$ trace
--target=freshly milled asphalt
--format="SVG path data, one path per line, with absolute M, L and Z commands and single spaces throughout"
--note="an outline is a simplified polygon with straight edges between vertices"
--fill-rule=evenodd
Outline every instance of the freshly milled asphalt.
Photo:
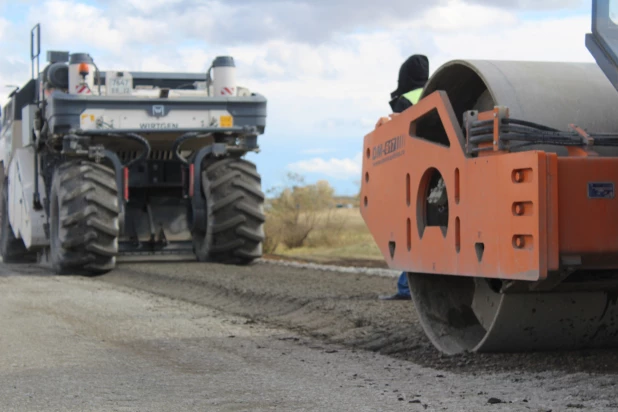
M 32 266 L 0 265 L 0 410 L 5 411 L 360 411 L 523 411 L 618 410 L 618 351 L 585 351 L 564 353 L 439 356 L 423 335 L 410 302 L 381 302 L 375 296 L 394 291 L 394 278 L 262 264 L 240 267 L 174 262 L 170 263 L 121 264 L 116 271 L 96 278 L 50 276 L 46 269 Z

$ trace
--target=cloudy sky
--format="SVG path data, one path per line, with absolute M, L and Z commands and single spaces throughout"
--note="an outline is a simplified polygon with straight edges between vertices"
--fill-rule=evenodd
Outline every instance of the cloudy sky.
M 593 61 L 583 43 L 590 26 L 590 1 L 572 0 L 307 0 L 15 0 L 0 0 L 0 103 L 4 106 L 9 89 L 3 86 L 24 83 L 30 77 L 29 48 L 29 30 L 40 21 L 42 28 L 42 52 L 52 49 L 91 53 L 100 68 L 153 71 L 205 71 L 216 55 L 233 55 L 236 61 L 239 83 L 265 95 L 269 99 L 266 135 L 260 137 L 261 153 L 250 156 L 264 176 L 265 190 L 281 183 L 287 171 L 301 172 L 309 181 L 328 178 L 341 194 L 354 194 L 358 190 L 363 136 L 370 131 L 377 118 L 389 112 L 389 94 L 395 88 L 399 65 L 411 54 L 422 53 L 429 57 L 431 73 L 448 60 L 462 58 L 566 61 Z

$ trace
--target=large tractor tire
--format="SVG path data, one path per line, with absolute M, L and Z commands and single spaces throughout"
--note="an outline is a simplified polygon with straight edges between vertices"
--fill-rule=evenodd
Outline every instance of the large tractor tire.
M 119 216 L 118 189 L 115 178 L 115 173 L 111 168 L 89 161 L 79 160 L 65 163 L 58 168 L 53 177 L 50 200 L 50 258 L 54 271 L 58 274 L 78 273 L 103 274 L 115 268 L 118 250 Z
M 36 252 L 31 252 L 27 250 L 22 240 L 16 238 L 10 225 L 8 212 L 9 207 L 8 183 L 5 179 L 2 183 L 2 187 L 0 203 L 0 253 L 4 263 L 37 263 L 37 256 Z
M 261 178 L 253 163 L 239 158 L 228 157 L 221 159 L 206 160 L 202 172 L 202 187 L 206 200 L 207 227 L 205 232 L 195 232 L 193 236 L 196 256 L 199 261 L 229 264 L 246 265 L 261 257 L 264 238 L 264 226 L 265 218 L 263 208 L 265 196 L 261 189 Z

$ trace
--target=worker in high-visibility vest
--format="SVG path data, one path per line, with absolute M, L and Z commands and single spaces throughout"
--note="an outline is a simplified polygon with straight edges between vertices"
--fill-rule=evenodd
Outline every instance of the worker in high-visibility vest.
M 401 113 L 406 109 L 417 103 L 420 98 L 423 89 L 428 79 L 429 71 L 429 64 L 427 56 L 415 54 L 411 56 L 404 62 L 400 68 L 398 80 L 398 86 L 396 90 L 391 93 L 391 98 L 390 105 L 394 113 Z
M 391 93 L 391 100 L 389 103 L 395 115 L 404 111 L 418 102 L 429 75 L 429 64 L 427 56 L 415 54 L 409 57 L 402 65 L 399 72 L 398 83 L 397 89 Z M 411 298 L 406 272 L 405 271 L 400 274 L 397 284 L 397 293 L 387 296 L 380 296 L 380 300 L 410 300 Z M 377 127 L 391 119 L 382 117 L 378 122 Z
M 409 57 L 402 65 L 399 72 L 398 85 L 397 89 L 391 93 L 391 99 L 389 104 L 394 113 L 388 117 L 381 117 L 377 122 L 376 127 L 380 126 L 419 101 L 424 87 L 428 79 L 429 71 L 429 64 L 427 56 L 415 54 Z

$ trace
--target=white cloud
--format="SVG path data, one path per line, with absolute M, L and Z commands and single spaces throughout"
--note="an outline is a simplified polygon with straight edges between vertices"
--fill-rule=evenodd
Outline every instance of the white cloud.
M 32 9 L 30 20 L 42 21 L 41 26 L 42 41 L 46 41 L 52 44 L 66 44 L 77 43 L 114 51 L 122 53 L 129 37 L 129 27 L 125 33 L 116 27 L 113 21 L 103 16 L 100 9 L 94 6 L 73 1 L 57 0 L 49 0 Z
M 506 0 L 473 0 L 474 3 L 486 6 L 500 7 L 517 10 L 525 9 L 536 10 L 567 9 L 584 5 L 588 6 L 590 2 L 581 0 Z
M 315 155 L 329 153 L 333 152 L 337 149 L 331 148 L 317 148 L 313 149 L 309 149 L 301 151 L 302 154 L 311 155 Z
M 154 11 L 158 11 L 164 7 L 168 7 L 180 4 L 183 0 L 125 0 L 125 2 L 129 4 L 136 9 L 141 12 L 146 13 L 150 13 Z
M 146 17 L 138 16 L 124 16 L 114 20 L 114 26 L 122 35 L 125 42 L 129 43 L 156 44 L 160 45 L 163 40 L 166 40 L 166 34 L 171 28 L 168 22 L 154 20 Z M 130 37 L 129 34 L 129 28 L 130 30 Z
M 591 55 L 585 46 L 585 34 L 590 31 L 590 18 L 586 16 L 577 16 L 558 19 L 551 19 L 536 21 L 524 21 L 516 26 L 512 26 L 491 32 L 473 33 L 462 33 L 455 35 L 439 34 L 435 35 L 435 43 L 439 51 L 445 58 L 451 59 L 456 56 L 474 59 L 522 60 L 559 61 L 594 61 Z M 483 47 L 470 47 L 470 44 L 480 44 L 480 36 L 484 36 L 482 43 Z
M 363 128 L 368 128 L 366 129 L 372 128 L 375 126 L 377 119 L 373 118 L 362 118 L 360 121 Z
M 10 23 L 9 21 L 5 19 L 0 17 L 0 45 L 3 41 L 7 41 L 7 38 L 6 38 L 10 28 Z
M 360 176 L 362 168 L 362 153 L 360 152 L 353 158 L 334 158 L 326 159 L 318 157 L 307 160 L 299 161 L 288 165 L 288 169 L 294 172 L 301 173 L 306 173 L 321 174 L 334 179 L 344 179 L 357 178 Z
M 414 22 L 414 26 L 438 32 L 445 32 L 457 34 L 464 32 L 475 31 L 489 27 L 512 27 L 519 22 L 517 17 L 511 12 L 491 6 L 468 4 L 461 0 L 449 0 L 447 4 L 431 8 L 424 12 L 422 17 Z

